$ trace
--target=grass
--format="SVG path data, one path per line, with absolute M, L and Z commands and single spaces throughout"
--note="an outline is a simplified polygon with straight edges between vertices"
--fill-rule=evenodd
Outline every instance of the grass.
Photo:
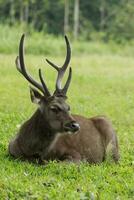
M 18 43 L 22 34 L 22 33 L 26 33 L 27 37 L 26 38 L 27 51 L 29 54 L 40 55 L 42 54 L 56 56 L 64 56 L 65 43 L 63 37 L 64 36 L 60 36 L 56 37 L 53 35 L 48 35 L 47 33 L 41 32 L 35 32 L 35 29 L 34 31 L 28 27 L 22 26 L 17 26 L 9 27 L 8 25 L 4 25 L 0 24 L 0 39 L 1 37 L 0 46 L 0 53 L 3 54 L 10 54 L 17 53 L 18 51 Z M 77 56 L 86 55 L 95 55 L 93 54 L 102 55 L 115 55 L 115 54 L 128 56 L 130 57 L 134 55 L 134 41 L 129 42 L 131 43 L 121 44 L 117 44 L 113 41 L 109 41 L 109 43 L 105 43 L 94 39 L 94 41 L 85 41 L 81 39 L 81 40 L 77 41 L 73 41 L 71 36 L 69 36 L 73 49 L 73 55 Z
M 115 164 L 108 160 L 99 165 L 90 165 L 86 163 L 82 163 L 78 166 L 74 164 L 67 164 L 51 162 L 46 166 L 39 166 L 34 164 L 12 159 L 7 153 L 7 149 L 9 141 L 17 132 L 17 126 L 30 117 L 36 108 L 30 101 L 28 84 L 16 70 L 14 62 L 16 55 L 14 54 L 9 55 L 1 54 L 0 59 L 0 145 L 0 199 L 21 200 L 23 199 L 28 200 L 48 200 L 60 200 L 64 199 L 71 200 L 85 200 L 89 199 L 108 200 L 121 200 L 134 199 L 134 175 L 133 171 L 134 165 L 134 58 L 125 56 L 115 55 L 102 55 L 94 54 L 91 56 L 82 55 L 81 57 L 76 56 L 72 57 L 71 65 L 73 69 L 73 77 L 68 96 L 68 100 L 71 106 L 72 113 L 77 113 L 88 117 L 103 114 L 107 115 L 112 121 L 118 136 L 120 149 L 121 159 L 119 164 Z M 37 79 L 37 70 L 41 65 L 43 70 L 45 66 L 45 74 L 47 83 L 52 92 L 53 91 L 56 72 L 46 64 L 44 62 L 44 56 L 39 56 L 27 55 L 26 60 L 29 70 Z M 55 57 L 54 62 L 63 64 L 64 57 Z

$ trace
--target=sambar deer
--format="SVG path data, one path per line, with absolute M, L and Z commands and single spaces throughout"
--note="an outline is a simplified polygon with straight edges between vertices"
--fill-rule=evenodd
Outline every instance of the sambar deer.
M 22 157 L 30 160 L 32 158 L 37 156 L 39 159 L 48 161 L 49 160 L 74 161 L 72 162 L 86 161 L 90 163 L 98 163 L 103 162 L 105 158 L 108 145 L 111 144 L 112 157 L 115 162 L 119 160 L 118 146 L 117 137 L 109 120 L 102 116 L 99 116 L 91 118 L 86 118 L 82 116 L 70 114 L 70 106 L 66 102 L 67 98 L 66 94 L 71 80 L 72 72 L 71 68 L 69 68 L 69 74 L 66 82 L 63 88 L 61 86 L 61 82 L 68 65 L 70 61 L 71 55 L 71 50 L 69 42 L 67 37 L 65 35 L 65 40 L 66 44 L 67 52 L 65 61 L 62 67 L 59 67 L 53 63 L 46 59 L 49 64 L 57 70 L 58 74 L 56 82 L 56 88 L 53 94 L 51 95 L 42 76 L 41 70 L 39 68 L 39 73 L 40 83 L 34 80 L 27 72 L 24 61 L 24 55 L 23 49 L 24 37 L 25 35 L 23 34 L 20 41 L 19 50 L 19 55 L 16 59 L 16 65 L 18 70 L 35 88 L 30 87 L 30 91 L 31 97 L 32 102 L 38 104 L 38 108 L 31 118 L 24 123 L 21 127 L 18 133 L 14 139 L 10 141 L 9 146 L 9 153 L 16 158 Z

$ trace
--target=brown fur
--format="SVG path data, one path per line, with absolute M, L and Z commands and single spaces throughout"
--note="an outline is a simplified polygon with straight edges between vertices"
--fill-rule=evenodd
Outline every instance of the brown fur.
M 22 157 L 23 158 L 27 158 L 29 160 L 34 157 L 37 157 L 42 160 L 67 160 L 77 162 L 82 161 L 86 161 L 90 163 L 99 163 L 103 161 L 106 156 L 107 148 L 111 143 L 113 161 L 118 161 L 119 158 L 117 138 L 115 133 L 110 122 L 104 117 L 96 117 L 88 119 L 84 117 L 76 115 L 71 116 L 69 111 L 70 109 L 69 105 L 66 102 L 66 94 L 69 87 L 72 75 L 72 71 L 70 67 L 69 74 L 66 82 L 63 88 L 61 88 L 61 81 L 68 66 L 70 61 L 71 55 L 71 50 L 69 42 L 67 37 L 65 37 L 67 52 L 66 56 L 65 61 L 62 67 L 59 67 L 48 60 L 47 61 L 51 66 L 57 70 L 58 74 L 56 82 L 56 89 L 52 96 L 50 93 L 42 77 L 41 71 L 39 68 L 39 76 L 41 84 L 34 80 L 27 72 L 24 62 L 23 47 L 24 39 L 25 35 L 23 34 L 20 41 L 19 50 L 19 55 L 16 59 L 16 65 L 18 70 L 35 88 L 30 88 L 31 98 L 32 102 L 38 104 L 39 108 L 33 115 L 33 116 L 22 125 L 18 133 L 14 139 L 10 141 L 9 146 L 9 153 L 16 158 Z M 40 90 L 42 94 L 37 91 Z M 36 88 L 39 90 L 34 89 Z
M 115 162 L 119 160 L 118 145 L 117 138 L 115 133 L 110 122 L 104 117 L 100 116 L 89 119 L 78 115 L 73 115 L 73 117 L 80 125 L 80 129 L 77 133 L 73 134 L 63 133 L 59 135 L 51 149 L 50 146 L 57 136 L 58 133 L 53 135 L 47 133 L 47 129 L 42 131 L 43 125 L 40 124 L 42 120 L 37 124 L 35 117 L 31 120 L 27 121 L 22 127 L 19 133 L 15 139 L 10 142 L 9 146 L 9 150 L 10 154 L 17 158 L 20 157 L 24 157 L 28 159 L 36 155 L 42 160 L 66 160 L 76 162 L 82 161 L 86 161 L 90 163 L 99 163 L 105 160 L 107 147 L 111 142 L 112 148 L 112 157 Z M 27 124 L 31 123 L 33 119 L 32 127 L 28 126 Z M 39 130 L 35 135 L 35 132 L 36 128 Z M 39 110 L 35 115 L 38 114 Z
M 112 144 L 112 158 L 116 163 L 119 159 L 118 144 L 116 135 L 109 120 L 107 118 L 100 116 L 88 119 L 84 117 L 76 115 L 74 115 L 75 120 L 79 123 L 81 128 L 80 129 L 77 134 L 69 135 L 61 135 L 60 137 L 55 144 L 53 148 L 49 153 L 46 158 L 47 160 L 50 159 L 68 160 L 76 162 L 81 161 L 86 161 L 90 163 L 99 163 L 103 161 L 104 160 L 106 156 L 106 152 L 107 148 L 110 143 Z

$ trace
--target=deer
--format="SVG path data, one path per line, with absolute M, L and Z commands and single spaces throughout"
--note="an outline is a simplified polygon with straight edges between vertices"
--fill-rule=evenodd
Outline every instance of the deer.
M 112 158 L 114 162 L 118 162 L 119 158 L 119 154 L 118 141 L 117 136 L 112 126 L 112 123 L 104 116 L 98 116 L 89 118 L 79 115 L 71 114 L 70 107 L 67 102 L 67 92 L 71 81 L 72 75 L 72 68 L 70 67 L 67 79 L 63 88 L 61 83 L 68 66 L 70 62 L 71 56 L 71 49 L 69 41 L 66 35 L 65 37 L 66 49 L 66 55 L 64 63 L 61 67 L 46 59 L 47 63 L 51 66 L 56 70 L 58 74 L 56 80 L 55 91 L 51 94 L 43 78 L 41 69 L 39 69 L 39 76 L 40 82 L 37 81 L 27 72 L 24 60 L 24 42 L 25 34 L 23 34 L 20 40 L 19 49 L 19 55 L 16 59 L 16 65 L 17 69 L 23 76 L 32 86 L 30 86 L 30 96 L 32 102 L 38 105 L 38 108 L 30 118 L 22 124 L 18 132 L 14 138 L 9 142 L 8 150 L 10 155 L 11 155 L 15 158 L 21 158 L 29 160 L 33 158 L 39 158 L 42 162 L 45 161 L 55 160 L 63 162 L 72 162 L 77 163 L 86 161 L 90 164 L 95 164 L 103 162 L 106 158 L 107 150 L 110 144 Z

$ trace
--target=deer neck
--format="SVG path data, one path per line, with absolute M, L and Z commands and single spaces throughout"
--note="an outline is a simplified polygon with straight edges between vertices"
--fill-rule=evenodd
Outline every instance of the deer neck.
M 47 139 L 48 137 L 49 141 L 55 137 L 56 133 L 56 132 L 53 131 L 49 125 L 49 123 L 48 122 L 39 109 L 37 109 L 33 116 L 32 116 L 30 120 L 32 121 L 33 127 L 33 128 L 38 136 L 42 138 Z

